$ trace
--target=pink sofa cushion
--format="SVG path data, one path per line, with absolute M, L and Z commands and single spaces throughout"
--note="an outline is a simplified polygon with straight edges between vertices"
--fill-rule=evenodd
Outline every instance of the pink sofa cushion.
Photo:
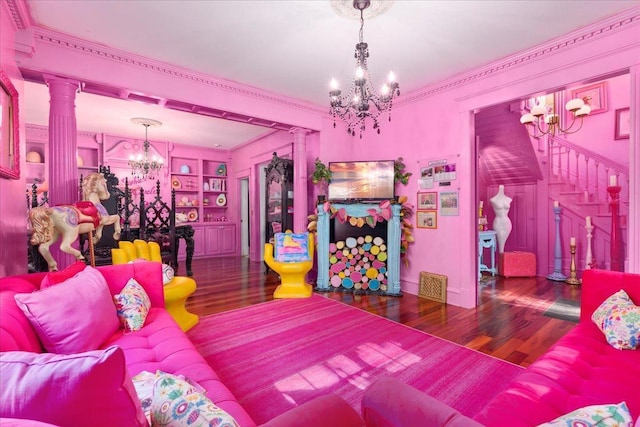
M 146 425 L 146 420 L 132 382 L 126 368 L 124 353 L 120 348 L 114 346 L 107 349 L 71 355 L 41 354 L 26 352 L 7 352 L 0 354 L 0 374 L 3 384 L 0 394 L 0 417 L 27 418 L 66 427 L 74 427 L 80 425 L 90 425 L 94 427 L 138 427 Z
M 1 309 L 0 322 L 0 352 L 21 350 L 41 353 L 43 351 L 41 343 L 33 327 L 21 309 L 17 305 L 14 296 L 18 293 L 34 292 L 35 288 L 33 284 L 21 278 L 13 277 L 1 278 L 0 297 L 0 305 Z
M 6 418 L 0 418 L 0 426 L 5 427 L 59 427 L 52 424 L 31 420 L 26 419 Z
M 619 351 L 607 343 L 601 331 L 591 322 L 582 322 L 562 338 L 512 382 L 509 386 L 495 397 L 480 413 L 475 416 L 475 420 L 488 427 L 508 425 L 513 427 L 526 426 L 533 426 L 547 422 L 576 409 L 592 405 L 625 401 L 633 417 L 640 415 L 640 395 L 637 391 L 637 383 L 630 378 L 640 378 L 640 351 Z
M 255 426 L 255 423 L 226 386 L 203 358 L 186 335 L 182 331 L 168 312 L 163 308 L 156 308 L 152 307 L 148 315 L 145 326 L 141 330 L 128 334 L 116 333 L 104 343 L 104 347 L 114 345 L 121 347 L 125 351 L 128 370 L 133 377 L 143 371 L 156 372 L 161 371 L 183 376 L 196 383 L 206 391 L 206 396 L 217 406 L 223 409 L 228 413 L 243 427 Z
M 81 272 L 64 282 L 37 292 L 15 295 L 15 300 L 35 329 L 46 350 L 53 353 L 68 354 L 98 349 L 104 341 L 119 329 L 119 322 L 114 304 L 108 287 L 102 274 L 94 268 L 88 267 Z

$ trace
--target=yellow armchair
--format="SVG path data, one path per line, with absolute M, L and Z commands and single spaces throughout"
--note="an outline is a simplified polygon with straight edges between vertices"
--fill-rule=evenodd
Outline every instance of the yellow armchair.
M 274 293 L 274 298 L 306 298 L 312 296 L 312 285 L 306 282 L 306 274 L 310 271 L 313 266 L 314 244 L 314 238 L 312 233 L 307 233 L 307 251 L 308 259 L 303 261 L 279 261 L 274 258 L 274 245 L 270 243 L 266 243 L 264 249 L 264 260 L 271 269 L 278 273 L 281 279 L 281 283 L 276 289 Z M 290 231 L 286 233 L 276 233 L 276 240 L 279 234 L 285 239 L 293 235 Z
M 198 316 L 187 311 L 185 305 L 186 299 L 195 292 L 197 286 L 195 280 L 189 277 L 179 276 L 175 276 L 168 284 L 164 285 L 164 290 L 165 306 L 167 310 L 174 319 L 185 332 L 197 324 L 199 320 Z M 162 262 L 160 247 L 157 242 L 148 242 L 141 240 L 135 240 L 134 242 L 124 241 L 119 241 L 119 248 L 112 250 L 112 261 L 114 265 L 127 263 L 136 259 L 143 259 L 151 261 Z

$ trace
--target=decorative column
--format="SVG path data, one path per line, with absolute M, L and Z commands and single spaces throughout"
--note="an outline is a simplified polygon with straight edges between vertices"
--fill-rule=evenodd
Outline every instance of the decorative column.
M 75 112 L 75 97 L 80 86 L 78 81 L 71 80 L 46 75 L 45 79 L 49 88 L 50 98 L 49 127 L 49 157 L 47 161 L 49 165 L 49 206 L 72 204 L 78 201 L 77 148 L 77 128 Z M 62 269 L 74 263 L 74 257 L 59 250 L 59 245 L 55 244 L 51 248 L 51 254 L 57 262 L 58 269 Z
M 79 82 L 72 80 L 60 78 L 53 76 L 46 76 L 46 81 L 48 85 L 50 94 L 49 133 L 49 151 L 50 155 L 48 160 L 49 166 L 49 191 L 50 205 L 72 204 L 78 201 L 77 149 L 77 128 L 75 112 L 75 97 L 79 87 Z
M 303 128 L 295 128 L 290 131 L 294 135 L 293 150 L 294 180 L 293 187 L 294 191 L 293 222 L 294 232 L 305 232 L 307 229 L 308 203 L 308 179 L 306 149 L 306 136 L 310 131 Z
M 621 233 L 619 223 L 619 195 L 621 190 L 621 186 L 615 185 L 607 188 L 610 197 L 611 225 L 610 252 L 610 270 L 615 271 L 624 271 L 623 246 Z
M 554 202 L 553 210 L 555 215 L 555 236 L 554 259 L 554 272 L 547 276 L 547 279 L 555 281 L 564 281 L 568 278 L 562 273 L 562 251 L 560 233 L 560 224 L 561 216 L 560 218 L 561 209 L 558 203 Z
M 316 285 L 316 290 L 323 291 L 329 291 L 329 249 L 330 217 L 330 213 L 324 211 L 323 205 L 318 205 L 317 208 L 318 215 L 317 224 L 316 243 L 317 247 L 316 255 L 318 270 Z

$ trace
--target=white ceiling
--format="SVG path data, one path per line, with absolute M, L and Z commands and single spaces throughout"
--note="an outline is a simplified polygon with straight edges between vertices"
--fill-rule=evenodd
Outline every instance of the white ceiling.
M 354 67 L 353 50 L 358 39 L 359 21 L 337 16 L 331 3 L 342 3 L 350 11 L 352 0 L 59 0 L 53 1 L 27 0 L 33 22 L 37 25 L 122 50 L 328 107 L 328 83 L 333 76 L 347 89 Z M 396 0 L 385 14 L 365 21 L 364 36 L 370 51 L 369 65 L 371 78 L 382 83 L 389 71 L 394 70 L 402 93 L 406 93 L 485 64 L 559 36 L 592 22 L 638 5 L 638 0 L 605 0 L 470 1 Z M 149 139 L 199 145 L 221 144 L 226 149 L 269 131 L 267 129 L 170 110 L 160 107 L 80 93 L 77 100 L 77 123 L 81 130 L 137 137 L 143 134 L 143 129 L 129 122 L 130 117 L 149 117 L 164 122 L 163 127 L 150 129 Z M 25 83 L 25 119 L 29 123 L 46 125 L 48 121 L 48 92 L 43 85 Z

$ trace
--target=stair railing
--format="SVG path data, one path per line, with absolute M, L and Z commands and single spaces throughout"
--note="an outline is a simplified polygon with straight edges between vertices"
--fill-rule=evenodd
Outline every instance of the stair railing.
M 581 195 L 586 194 L 584 201 L 589 202 L 599 203 L 607 209 L 604 213 L 609 209 L 607 188 L 609 184 L 610 176 L 615 175 L 619 186 L 621 186 L 620 201 L 620 216 L 627 217 L 629 210 L 629 168 L 621 164 L 592 151 L 559 137 L 548 135 L 547 140 L 547 145 L 549 177 L 559 181 L 563 181 L 572 185 L 575 191 Z

